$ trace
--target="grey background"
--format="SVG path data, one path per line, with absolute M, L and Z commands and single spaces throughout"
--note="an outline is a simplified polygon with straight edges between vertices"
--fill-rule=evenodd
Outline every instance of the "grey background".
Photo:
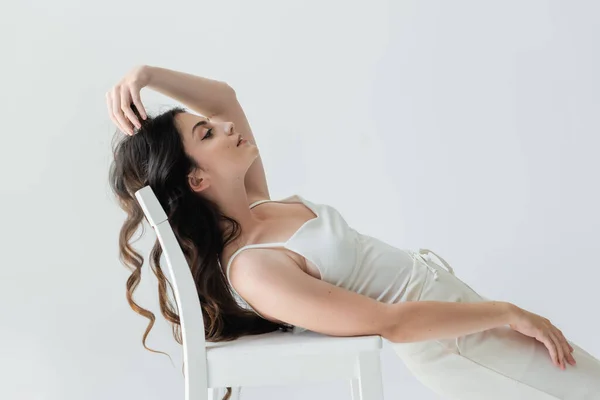
M 0 398 L 25 400 L 126 399 L 183 399 L 180 348 L 158 310 L 156 280 L 145 264 L 143 280 L 135 299 L 159 318 L 147 342 L 150 348 L 168 352 L 174 359 L 146 351 L 140 343 L 147 321 L 130 310 L 125 298 L 125 282 L 129 274 L 117 259 L 117 237 L 124 215 L 113 199 L 107 183 L 111 139 L 115 128 L 107 114 L 104 93 L 136 64 L 156 65 L 225 81 L 235 88 L 257 138 L 274 200 L 297 192 L 309 200 L 336 206 L 354 228 L 403 248 L 431 248 L 450 262 L 459 277 L 488 297 L 513 303 L 551 319 L 568 337 L 596 356 L 600 355 L 598 308 L 600 272 L 597 255 L 599 234 L 598 139 L 600 4 L 592 1 L 452 1 L 323 1 L 82 2 L 59 0 L 3 3 L 0 9 L 2 53 L 1 207 L 2 211 L 0 289 L 1 315 Z M 387 346 L 382 356 L 386 398 L 433 399 L 437 397 L 415 379 Z M 249 388 L 243 392 L 244 399 L 350 398 L 346 381 L 315 385 Z M 177 103 L 146 88 L 141 97 L 151 115 Z M 136 246 L 146 260 L 155 236 L 148 227 Z

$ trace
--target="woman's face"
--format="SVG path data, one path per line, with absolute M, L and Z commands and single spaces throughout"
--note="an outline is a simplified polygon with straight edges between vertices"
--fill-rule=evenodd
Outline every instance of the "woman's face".
M 185 152 L 195 160 L 202 170 L 194 171 L 194 175 L 207 181 L 211 184 L 218 184 L 238 179 L 243 180 L 244 176 L 258 154 L 256 146 L 249 142 L 238 145 L 240 134 L 236 132 L 233 122 L 217 122 L 201 116 L 189 113 L 181 113 L 176 116 L 176 123 L 182 139 Z

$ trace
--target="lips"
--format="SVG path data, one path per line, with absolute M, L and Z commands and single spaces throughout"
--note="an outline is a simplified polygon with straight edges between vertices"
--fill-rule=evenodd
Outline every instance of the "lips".
M 235 145 L 239 147 L 240 143 L 241 142 L 243 138 L 242 139 L 241 135 L 239 135 L 237 145 Z

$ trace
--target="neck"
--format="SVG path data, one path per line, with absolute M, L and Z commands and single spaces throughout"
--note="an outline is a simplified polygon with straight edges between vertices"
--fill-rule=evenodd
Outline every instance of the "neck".
M 240 236 L 238 240 L 243 240 L 256 230 L 264 221 L 257 216 L 249 207 L 249 202 L 245 187 L 232 187 L 225 189 L 217 190 L 212 190 L 209 194 L 209 189 L 205 190 L 204 196 L 214 202 L 219 206 L 221 212 L 228 217 L 234 219 L 240 224 L 241 232 Z M 225 231 L 230 225 L 224 221 L 221 221 L 221 230 L 226 233 Z

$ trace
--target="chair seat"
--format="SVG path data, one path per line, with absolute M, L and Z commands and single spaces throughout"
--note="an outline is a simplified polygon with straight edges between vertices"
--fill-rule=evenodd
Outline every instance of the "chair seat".
M 326 335 L 310 331 L 304 331 L 298 333 L 275 331 L 263 334 L 245 336 L 230 342 L 206 342 L 207 360 L 234 355 L 255 357 L 266 356 L 278 356 L 283 357 L 292 356 L 323 355 L 340 353 L 341 354 L 352 354 L 382 349 L 382 339 L 379 335 L 342 337 Z

